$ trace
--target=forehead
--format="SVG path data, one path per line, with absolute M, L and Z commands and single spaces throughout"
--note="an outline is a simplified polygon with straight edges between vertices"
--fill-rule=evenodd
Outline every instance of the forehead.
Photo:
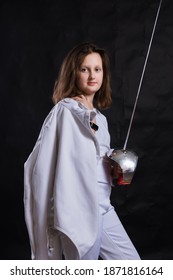
M 102 65 L 102 59 L 99 53 L 94 52 L 85 56 L 82 62 L 82 65 Z

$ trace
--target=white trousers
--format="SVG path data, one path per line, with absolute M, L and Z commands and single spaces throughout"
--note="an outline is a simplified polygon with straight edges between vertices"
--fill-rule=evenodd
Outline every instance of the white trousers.
M 111 189 L 109 185 L 104 183 L 99 183 L 98 186 L 99 190 L 98 195 L 99 193 L 99 211 L 100 209 L 99 229 L 97 239 L 94 245 L 90 249 L 82 258 L 82 260 L 98 260 L 99 256 L 104 260 L 139 260 L 140 258 L 135 248 L 126 232 L 115 211 L 113 207 L 110 203 L 110 193 Z M 62 233 L 60 236 L 62 248 L 65 259 L 70 260 L 77 260 L 78 258 L 76 253 L 76 249 L 71 241 Z
M 126 232 L 119 219 L 113 208 L 111 208 L 108 212 L 102 215 L 100 222 L 100 228 L 97 240 L 94 245 L 90 250 L 90 251 L 82 258 L 87 260 L 90 259 L 98 259 L 98 255 L 99 256 L 104 260 L 139 260 L 140 258 L 135 248 Z

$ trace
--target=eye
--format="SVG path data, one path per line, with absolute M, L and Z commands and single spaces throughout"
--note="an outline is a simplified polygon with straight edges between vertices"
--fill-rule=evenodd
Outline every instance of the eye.
M 102 69 L 98 67 L 94 70 L 97 72 L 100 72 Z
M 88 69 L 86 67 L 82 67 L 80 70 L 80 71 L 86 73 L 84 72 L 88 72 Z

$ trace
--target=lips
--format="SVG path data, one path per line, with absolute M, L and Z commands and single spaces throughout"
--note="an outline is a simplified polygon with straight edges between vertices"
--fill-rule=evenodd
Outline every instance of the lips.
M 90 86 L 94 86 L 98 83 L 94 82 L 88 82 L 87 84 Z

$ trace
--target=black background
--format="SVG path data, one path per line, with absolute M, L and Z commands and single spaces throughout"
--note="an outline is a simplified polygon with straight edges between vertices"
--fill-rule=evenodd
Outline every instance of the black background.
M 30 250 L 28 237 L 24 219 L 23 202 L 23 166 L 36 141 L 43 121 L 53 105 L 51 99 L 54 83 L 64 56 L 74 45 L 86 41 L 92 41 L 101 47 L 105 48 L 110 58 L 111 66 L 111 78 L 113 102 L 112 107 L 104 113 L 108 119 L 112 142 L 112 147 L 123 147 L 128 126 L 134 103 L 159 2 L 158 0 L 89 0 L 85 1 L 75 0 L 9 1 L 0 1 L 0 89 L 1 173 L 1 227 L 2 259 L 30 259 Z M 112 201 L 126 229 L 139 252 L 142 259 L 173 259 L 173 218 L 173 188 L 172 184 L 173 164 L 173 49 L 173 4 L 171 0 L 164 0 L 162 5 L 150 54 L 127 147 L 135 150 L 139 156 L 139 161 L 133 182 L 130 186 L 115 186 L 112 192 Z

